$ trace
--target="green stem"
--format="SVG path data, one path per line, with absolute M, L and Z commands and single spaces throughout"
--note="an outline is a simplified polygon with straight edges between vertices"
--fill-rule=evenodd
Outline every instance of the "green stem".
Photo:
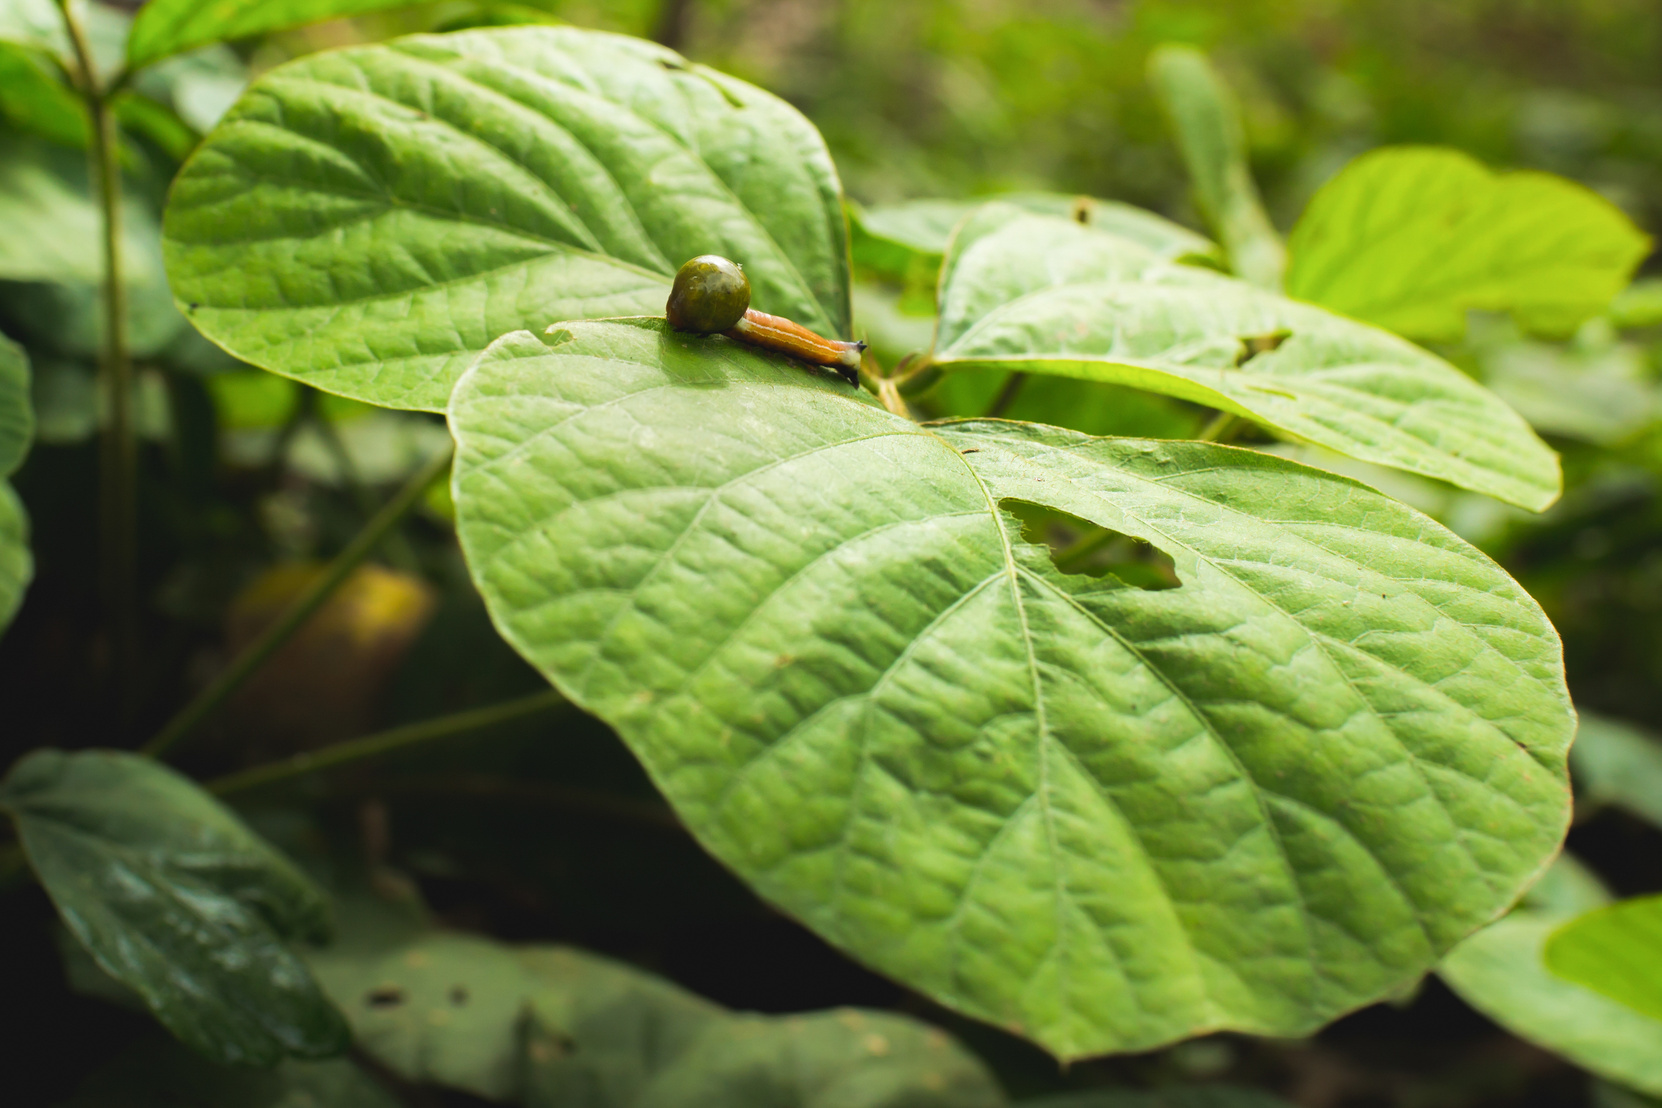
M 137 680 L 136 458 L 132 414 L 131 363 L 127 332 L 127 307 L 121 248 L 121 184 L 117 127 L 106 90 L 101 88 L 88 40 L 68 0 L 57 1 L 75 55 L 76 79 L 92 124 L 91 158 L 102 218 L 104 267 L 103 296 L 104 330 L 100 361 L 103 389 L 109 403 L 109 420 L 100 445 L 101 574 L 111 638 L 111 674 L 121 716 L 130 716 Z
M 336 744 L 317 751 L 299 753 L 286 759 L 215 779 L 204 786 L 210 791 L 221 796 L 263 787 L 344 765 L 377 757 L 392 751 L 475 731 L 511 720 L 565 706 L 568 702 L 557 691 L 549 690 L 484 708 L 473 709 Z
M 1022 372 L 1014 372 L 1008 379 L 997 396 L 984 414 L 984 418 L 996 418 L 1001 416 L 1015 400 L 1026 381 L 1027 375 Z
M 170 750 L 243 685 L 273 653 L 289 639 L 384 538 L 450 464 L 451 449 L 441 451 L 406 482 L 402 489 L 373 517 L 317 579 L 210 684 L 141 749 L 141 753 L 157 758 Z
M 1238 434 L 1244 424 L 1240 417 L 1230 412 L 1220 410 L 1196 436 L 1196 441 L 1206 441 L 1222 443 L 1228 443 Z

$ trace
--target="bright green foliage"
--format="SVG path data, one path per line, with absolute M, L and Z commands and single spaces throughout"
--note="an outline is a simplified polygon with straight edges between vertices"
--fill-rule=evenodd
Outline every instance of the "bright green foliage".
M 1662 1023 L 1592 990 L 1554 975 L 1543 962 L 1543 950 L 1550 936 L 1562 924 L 1609 899 L 1596 880 L 1570 858 L 1561 858 L 1520 908 L 1458 945 L 1438 967 L 1438 974 L 1468 1003 L 1517 1035 L 1561 1055 L 1596 1074 L 1647 1093 L 1662 1095 Z
M 1224 246 L 1232 271 L 1254 285 L 1279 290 L 1287 254 L 1263 207 L 1247 162 L 1244 138 L 1234 97 L 1200 51 L 1184 46 L 1163 46 L 1150 53 L 1148 75 L 1186 163 L 1197 206 Z
M 320 938 L 327 928 L 327 906 L 318 890 L 290 863 L 246 828 L 232 813 L 190 781 L 151 760 L 117 751 L 64 752 L 42 748 L 19 761 L 0 788 L 0 804 L 13 818 L 28 858 L 72 934 L 90 951 L 102 969 L 140 995 L 158 1019 L 186 1044 L 221 1062 L 272 1066 L 286 1054 L 317 1058 L 337 1053 L 347 1045 L 345 1024 L 282 938 Z
M 1662 739 L 1623 723 L 1581 711 L 1576 739 L 1571 752 L 1572 773 L 1584 808 L 1606 803 L 1616 805 L 1662 829 Z
M 736 1015 L 638 970 L 566 947 L 516 947 L 453 933 L 423 931 L 383 945 L 357 943 L 314 957 L 314 968 L 350 1018 L 360 1047 L 407 1081 L 430 1082 L 533 1108 L 703 1108 L 707 1105 L 762 1108 L 998 1108 L 1004 1097 L 983 1067 L 942 1033 L 901 1016 L 847 1010 L 776 1018 Z
M 1234 412 L 1295 437 L 1357 458 L 1434 477 L 1537 510 L 1556 500 L 1561 483 L 1556 457 L 1509 407 L 1449 364 L 1395 336 L 1198 267 L 1170 264 L 1123 238 L 1060 219 L 1029 214 L 1005 205 L 987 205 L 960 229 L 942 275 L 940 316 L 933 360 L 945 369 L 974 367 L 1023 370 L 1140 387 Z
M 1148 1092 L 1113 1090 L 1060 1094 L 1020 1102 L 1017 1108 L 1291 1108 L 1286 1101 L 1256 1089 L 1227 1086 L 1190 1086 Z
M 564 319 L 662 312 L 672 274 L 688 257 L 714 252 L 745 265 L 755 306 L 833 336 L 849 331 L 846 225 L 835 171 L 816 130 L 793 109 L 769 94 L 637 39 L 545 26 L 416 38 L 306 58 L 262 76 L 211 135 L 175 182 L 165 224 L 170 278 L 181 306 L 203 332 L 241 358 L 332 391 L 388 406 L 441 410 L 467 362 L 502 332 Z
M 1548 968 L 1556 975 L 1611 997 L 1656 1020 L 1662 1021 L 1662 896 L 1647 896 L 1596 909 L 1559 928 L 1548 940 L 1543 954 Z
M 33 564 L 28 543 L 28 522 L 23 505 L 9 482 L 3 479 L 18 467 L 27 451 L 33 430 L 33 416 L 29 395 L 29 364 L 23 349 L 0 334 L 0 632 L 10 623 L 32 574 Z
M 1217 246 L 1203 236 L 1148 211 L 1116 201 L 1054 193 L 1035 192 L 1003 194 L 978 200 L 920 200 L 853 210 L 855 262 L 891 276 L 905 276 L 914 257 L 937 269 L 947 250 L 952 230 L 981 204 L 994 200 L 1032 212 L 1068 218 L 1129 239 L 1167 260 L 1192 259 L 1222 260 Z
M 215 1064 L 167 1039 L 143 1040 L 97 1070 L 61 1108 L 401 1108 L 402 1103 L 358 1066 L 344 1060 L 317 1062 L 286 1061 L 269 1070 Z
M 1662 325 L 1662 278 L 1647 278 L 1636 281 L 1617 295 L 1610 305 L 1611 323 L 1620 328 L 1636 328 Z
M 1293 1035 L 1400 987 L 1511 901 L 1557 846 L 1568 812 L 1563 756 L 1573 728 L 1554 633 L 1535 604 L 1491 562 L 1425 517 L 1357 483 L 1260 453 L 1200 443 L 1107 439 L 1004 421 L 919 427 L 830 379 L 723 339 L 678 335 L 648 320 L 563 324 L 545 344 L 527 333 L 505 336 L 474 365 L 451 402 L 459 537 L 498 628 L 569 697 L 617 728 L 698 839 L 760 892 L 849 952 L 948 1005 L 1029 1036 L 1063 1057 L 1146 1048 L 1217 1027 Z M 1148 542 L 1172 556 L 1182 587 L 1156 592 L 1056 571 L 1045 548 L 1025 544 L 1003 502 L 1045 505 Z
M 127 65 L 136 68 L 167 56 L 210 44 L 323 21 L 409 5 L 409 0 L 151 0 L 141 8 L 133 22 L 127 46 Z
M 1585 186 L 1537 171 L 1496 174 L 1465 154 L 1448 148 L 1401 147 L 1376 150 L 1356 159 L 1314 197 L 1289 239 L 1287 294 L 1416 339 L 1454 341 L 1463 335 L 1467 310 L 1511 311 L 1525 329 L 1553 335 L 1568 334 L 1580 321 L 1603 312 L 1650 249 L 1650 240 L 1618 209 Z

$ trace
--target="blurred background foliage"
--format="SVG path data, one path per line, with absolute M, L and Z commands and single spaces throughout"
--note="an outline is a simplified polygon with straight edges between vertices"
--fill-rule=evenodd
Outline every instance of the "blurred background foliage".
M 1148 52 L 1167 41 L 1205 48 L 1241 99 L 1253 169 L 1277 227 L 1288 232 L 1314 191 L 1359 152 L 1390 143 L 1456 146 L 1495 168 L 1549 169 L 1596 188 L 1654 236 L 1662 232 L 1662 3 L 1645 0 L 446 0 L 199 51 L 148 70 L 123 112 L 138 388 L 148 675 L 138 734 L 204 682 L 445 438 L 437 418 L 370 409 L 243 367 L 199 338 L 172 306 L 159 264 L 159 209 L 171 174 L 250 77 L 301 53 L 417 31 L 552 20 L 646 36 L 779 93 L 822 129 L 855 204 L 1039 189 L 1133 202 L 1199 229 L 1186 175 L 1145 79 Z M 1433 981 L 1401 1007 L 1377 1006 L 1297 1045 L 1221 1035 L 1149 1056 L 1075 1067 L 1068 1075 L 1018 1041 L 955 1019 L 854 965 L 761 904 L 686 839 L 631 759 L 600 724 L 573 716 L 514 725 L 308 786 L 301 799 L 369 858 L 411 871 L 443 921 L 513 940 L 552 936 L 633 960 L 727 1005 L 778 1012 L 852 1002 L 919 1012 L 964 1036 L 1017 1094 L 1124 1079 L 1141 1083 L 1221 1077 L 1276 1087 L 1304 1105 L 1590 1104 L 1588 1083 L 1564 1063 L 1499 1031 Z M 1301 455 L 1363 477 L 1435 515 L 1503 562 L 1543 604 L 1564 637 L 1571 686 L 1579 707 L 1662 729 L 1662 294 L 1643 283 L 1565 342 L 1525 337 L 1505 318 L 1475 318 L 1465 341 L 1440 351 L 1513 402 L 1564 456 L 1566 497 L 1540 517 L 1429 482 Z M 38 442 L 15 481 L 31 515 L 38 577 L 0 647 L 0 696 L 27 726 L 0 737 L 5 762 L 35 745 L 121 745 L 125 740 L 100 703 L 95 562 L 97 255 L 75 120 L 30 124 L 0 69 L 0 192 L 16 199 L 0 232 L 0 329 L 29 349 Z M 188 768 L 218 773 L 353 734 L 517 696 L 541 683 L 496 637 L 458 559 L 442 490 L 308 631 L 307 648 L 287 652 L 216 724 Z M 1192 434 L 1205 413 L 1158 397 L 1053 380 L 1031 385 L 1005 413 L 1105 433 Z M 1614 804 L 1587 811 L 1570 842 L 1622 895 L 1662 888 L 1662 832 Z M 39 1016 L 14 1046 L 45 1097 L 67 1090 L 46 1045 L 70 1035 L 119 1045 L 144 1026 L 133 1015 L 74 1000 Z M 868 327 L 886 327 L 889 360 L 929 341 L 928 272 L 890 285 L 868 270 L 856 297 Z M 9 916 L 4 972 L 19 991 L 58 987 L 43 897 Z M 979 414 L 995 402 L 1001 382 L 987 378 L 937 390 L 922 402 L 928 414 Z

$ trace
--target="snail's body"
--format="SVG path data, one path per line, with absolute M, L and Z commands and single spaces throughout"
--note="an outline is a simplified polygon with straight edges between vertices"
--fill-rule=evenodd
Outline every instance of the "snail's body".
M 774 350 L 811 363 L 834 368 L 852 385 L 859 387 L 858 370 L 865 344 L 828 339 L 792 321 L 748 308 L 751 288 L 739 265 L 715 255 L 703 255 L 688 261 L 678 272 L 666 305 L 666 319 L 675 329 L 703 334 L 721 333 L 739 342 Z

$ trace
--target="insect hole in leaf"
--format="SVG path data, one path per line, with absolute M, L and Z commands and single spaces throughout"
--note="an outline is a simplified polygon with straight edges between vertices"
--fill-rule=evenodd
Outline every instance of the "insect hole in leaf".
M 1103 527 L 1058 510 L 1028 502 L 1006 499 L 999 506 L 1021 522 L 1022 539 L 1049 547 L 1053 564 L 1062 572 L 1100 578 L 1111 576 L 1129 585 L 1153 592 L 1182 586 L 1171 556 L 1145 540 Z

